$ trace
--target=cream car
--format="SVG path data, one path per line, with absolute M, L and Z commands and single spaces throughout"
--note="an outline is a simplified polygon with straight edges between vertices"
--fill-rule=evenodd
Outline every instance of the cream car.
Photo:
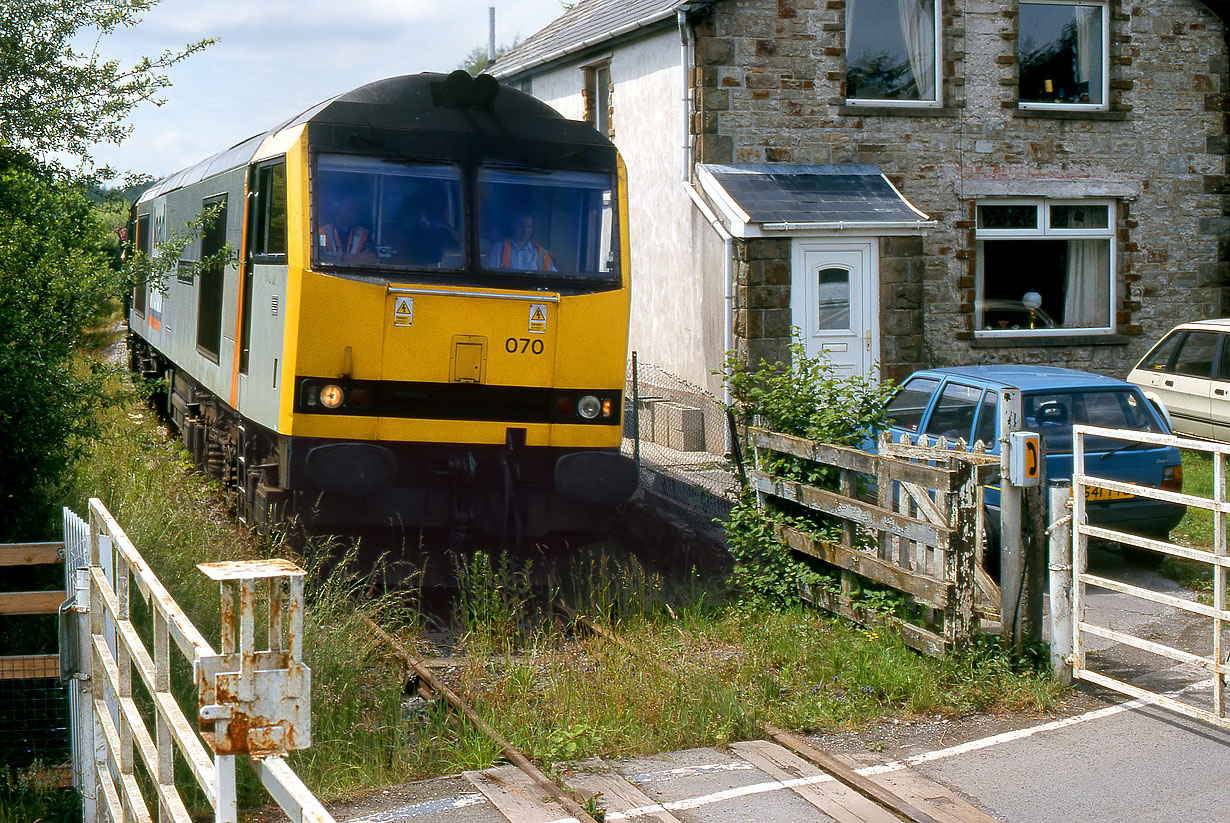
M 1149 399 L 1161 405 L 1169 415 L 1172 428 L 1179 433 L 1220 440 L 1230 440 L 1230 318 L 1185 323 L 1174 328 L 1137 363 L 1127 377 L 1128 381 L 1140 387 Z

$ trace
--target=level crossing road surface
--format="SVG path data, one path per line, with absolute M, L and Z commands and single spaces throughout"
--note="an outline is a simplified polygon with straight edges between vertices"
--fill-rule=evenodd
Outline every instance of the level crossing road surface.
M 766 741 L 747 741 L 723 749 L 701 748 L 639 758 L 585 761 L 566 774 L 563 782 L 587 796 L 598 795 L 608 823 L 639 821 L 650 823 L 725 823 L 732 821 L 792 821 L 824 823 L 900 823 L 901 818 L 851 789 L 782 746 Z M 384 795 L 371 797 L 352 806 L 332 810 L 337 820 L 349 823 L 504 823 L 563 823 L 576 820 L 514 767 L 508 766 L 407 785 Z M 875 770 L 878 783 L 939 823 L 995 823 L 992 819 L 952 791 L 901 764 L 880 764 Z

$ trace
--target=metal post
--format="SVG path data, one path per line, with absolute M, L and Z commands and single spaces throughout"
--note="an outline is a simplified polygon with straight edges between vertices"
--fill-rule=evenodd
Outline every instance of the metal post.
M 1213 552 L 1215 556 L 1223 557 L 1227 556 L 1227 525 L 1224 505 L 1226 501 L 1226 455 L 1215 452 L 1213 495 L 1216 506 L 1213 512 L 1214 531 Z M 1212 657 L 1214 661 L 1221 662 L 1226 660 L 1224 633 L 1225 623 L 1220 617 L 1227 607 L 1227 573 L 1224 566 L 1213 565 L 1213 606 L 1216 611 L 1213 623 L 1213 642 Z M 1226 717 L 1226 695 L 1227 677 L 1224 668 L 1215 668 L 1213 678 L 1213 713 L 1219 717 Z
M 1049 592 L 1049 633 L 1052 670 L 1057 680 L 1065 687 L 1072 683 L 1071 657 L 1072 653 L 1072 557 L 1071 522 L 1067 515 L 1071 491 L 1070 484 L 1055 482 L 1049 488 Z
M 1022 549 L 1022 489 L 1009 485 L 1009 450 L 1010 434 L 1020 429 L 1021 413 L 1021 398 L 1019 389 L 1006 388 L 1001 390 L 1000 401 L 1000 571 L 1002 625 L 1001 642 L 1019 649 L 1023 646 L 1020 613 L 1023 590 L 1024 556 Z
M 90 572 L 88 568 L 76 568 L 74 572 L 74 609 L 78 622 L 77 640 L 78 644 L 77 654 L 79 671 L 73 675 L 77 691 L 76 712 L 73 721 L 78 745 L 74 754 L 75 784 L 82 798 L 82 820 L 87 823 L 98 820 L 99 814 L 97 803 L 97 776 L 94 759 L 94 696 L 91 676 L 93 656 L 91 637 L 90 594 Z
M 1085 668 L 1085 651 L 1080 627 L 1085 618 L 1085 594 L 1083 578 L 1087 567 L 1088 538 L 1081 528 L 1085 523 L 1086 488 L 1084 483 L 1085 465 L 1085 437 L 1083 433 L 1073 430 L 1073 462 L 1072 515 L 1071 527 L 1074 537 L 1072 543 L 1072 656 L 1073 674 Z
M 633 425 L 633 457 L 639 475 L 641 465 L 640 444 L 641 434 L 640 417 L 638 353 L 634 350 L 631 354 L 632 362 L 632 391 Z
M 1047 530 L 1051 522 L 1047 516 L 1049 507 L 1048 503 L 1045 458 L 1039 460 L 1039 485 L 1024 489 L 1024 534 L 1022 541 L 1024 564 L 1019 623 L 1023 642 L 1038 643 L 1043 642 L 1045 620 L 1044 595 L 1047 578 Z M 1045 438 L 1039 438 L 1039 455 L 1045 455 Z

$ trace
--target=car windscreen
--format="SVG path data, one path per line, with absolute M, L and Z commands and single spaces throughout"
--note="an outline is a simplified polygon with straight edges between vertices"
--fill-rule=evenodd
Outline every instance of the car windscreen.
M 1043 435 L 1047 453 L 1070 453 L 1072 449 L 1072 425 L 1087 424 L 1106 428 L 1125 429 L 1164 434 L 1164 430 L 1142 396 L 1134 391 L 1125 389 L 1028 393 L 1022 396 L 1023 428 Z M 1120 448 L 1128 441 L 1102 437 L 1087 437 L 1085 443 L 1087 452 Z

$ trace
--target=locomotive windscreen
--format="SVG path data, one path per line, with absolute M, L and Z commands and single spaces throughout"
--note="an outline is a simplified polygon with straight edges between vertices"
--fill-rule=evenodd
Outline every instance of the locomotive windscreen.
M 313 257 L 320 268 L 393 278 L 408 270 L 463 280 L 473 278 L 512 285 L 554 280 L 610 288 L 619 287 L 613 183 L 610 172 L 518 167 L 504 164 L 471 166 L 323 152 L 317 156 L 314 187 Z
M 482 267 L 490 271 L 550 271 L 594 277 L 614 277 L 613 240 L 613 205 L 610 176 L 598 172 L 525 170 L 486 167 L 479 170 L 480 249 L 483 253 Z

